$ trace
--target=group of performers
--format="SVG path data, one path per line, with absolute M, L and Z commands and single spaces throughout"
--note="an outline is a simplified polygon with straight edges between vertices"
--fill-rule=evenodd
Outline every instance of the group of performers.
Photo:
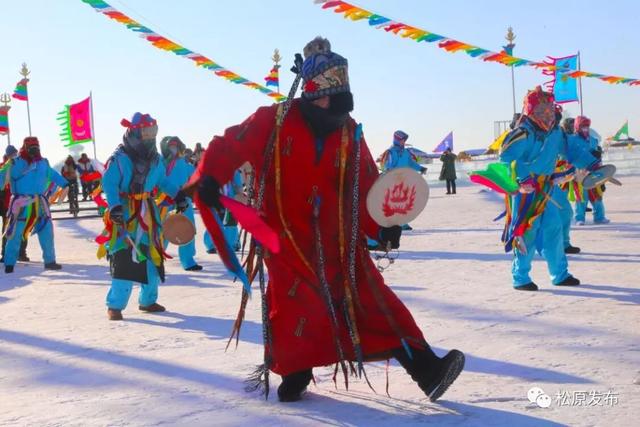
M 575 177 L 580 174 L 580 170 L 587 172 L 597 170 L 601 165 L 601 152 L 596 139 L 590 135 L 590 120 L 582 115 L 575 119 L 573 133 L 568 125 L 561 126 L 562 108 L 554 102 L 553 95 L 537 87 L 525 96 L 523 113 L 517 119 L 513 129 L 505 139 L 500 151 L 500 161 L 508 165 L 519 186 L 519 191 L 507 198 L 506 223 L 502 238 L 506 252 L 514 251 L 512 267 L 513 285 L 516 290 L 535 291 L 539 288 L 530 278 L 531 262 L 536 251 L 543 256 L 547 264 L 552 284 L 558 286 L 577 286 L 581 282 L 569 273 L 566 253 L 579 253 L 580 249 L 571 245 L 569 237 L 572 213 L 569 197 L 570 191 L 576 202 L 576 224 L 584 226 L 584 213 L 586 209 L 586 199 L 590 197 L 594 206 L 594 222 L 604 224 L 610 221 L 604 217 L 601 185 L 592 190 L 585 190 Z
M 194 223 L 193 198 L 223 215 L 226 239 L 235 249 L 240 244 L 233 216 L 223 212 L 220 195 L 234 196 L 246 192 L 247 202 L 281 238 L 279 253 L 273 253 L 252 239 L 248 250 L 247 277 L 259 279 L 263 314 L 264 360 L 253 380 L 268 387 L 270 371 L 283 376 L 277 395 L 281 401 L 298 401 L 312 380 L 314 367 L 335 365 L 336 373 L 342 371 L 346 383 L 351 373 L 366 377 L 363 362 L 395 357 L 430 400 L 438 400 L 464 368 L 465 356 L 458 350 L 451 350 L 442 358 L 434 353 L 408 309 L 385 283 L 367 251 L 367 236 L 382 247 L 398 249 L 403 227 L 381 227 L 371 218 L 364 201 L 379 172 L 357 122 L 349 115 L 355 105 L 349 84 L 347 59 L 332 51 L 328 40 L 318 37 L 304 47 L 304 60 L 297 68 L 303 83 L 302 97 L 259 109 L 239 125 L 231 127 L 198 152 L 197 168 L 188 161 L 185 144 L 175 135 L 163 138 L 157 150 L 158 122 L 148 114 L 137 113 L 120 123 L 125 127 L 123 141 L 107 162 L 101 182 L 108 208 L 104 216 L 104 230 L 98 238 L 100 257 L 105 256 L 110 264 L 111 284 L 106 300 L 108 319 L 121 321 L 135 282 L 140 284 L 139 311 L 160 313 L 166 309 L 158 303 L 158 285 L 165 280 L 166 243 L 163 237 L 163 222 L 171 212 L 181 213 Z M 566 219 L 569 187 L 564 179 L 573 168 L 594 169 L 600 166 L 586 117 L 577 118 L 573 135 L 560 128 L 559 112 L 552 95 L 537 88 L 526 95 L 523 113 L 503 145 L 499 160 L 509 165 L 521 190 L 509 197 L 503 239 L 507 251 L 513 250 L 513 286 L 519 290 L 538 290 L 529 275 L 533 255 L 537 249 L 545 257 L 554 286 L 578 286 L 580 282 L 569 273 L 565 252 L 570 246 Z M 12 273 L 23 241 L 29 233 L 38 233 L 46 269 L 58 269 L 53 242 L 53 230 L 46 195 L 52 186 L 66 187 L 70 182 L 52 169 L 41 155 L 37 138 L 26 138 L 19 153 L 9 153 L 0 188 L 9 183 L 13 195 L 8 210 L 5 273 Z M 385 168 L 406 167 L 425 172 L 404 147 L 408 134 L 397 130 L 384 161 Z M 181 267 L 189 271 L 203 270 L 195 260 L 195 245 L 191 242 L 178 248 Z M 583 221 L 588 196 L 578 187 L 576 220 Z M 593 199 L 596 222 L 605 223 L 604 207 Z M 247 301 L 245 297 L 236 324 L 240 328 Z M 243 179 L 241 169 L 249 163 L 251 179 Z M 205 235 L 207 250 L 215 252 L 211 236 Z M 556 168 L 571 169 L 568 174 L 556 172 Z

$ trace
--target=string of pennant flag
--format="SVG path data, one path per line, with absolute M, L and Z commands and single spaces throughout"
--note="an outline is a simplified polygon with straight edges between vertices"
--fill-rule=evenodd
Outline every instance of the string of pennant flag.
M 124 25 L 130 30 L 139 33 L 140 37 L 146 40 L 155 47 L 162 50 L 168 51 L 194 62 L 196 66 L 212 71 L 216 76 L 221 77 L 230 82 L 254 89 L 279 102 L 287 98 L 283 95 L 271 90 L 264 86 L 249 80 L 227 69 L 203 55 L 192 51 L 168 39 L 136 21 L 113 7 L 104 1 L 100 0 L 80 0 L 93 8 L 98 12 Z
M 321 4 L 323 9 L 331 9 L 345 18 L 354 21 L 366 20 L 370 26 L 416 42 L 436 43 L 439 48 L 451 53 L 464 52 L 473 58 L 481 59 L 486 62 L 493 62 L 516 67 L 526 66 L 553 71 L 561 68 L 555 65 L 540 61 L 534 61 L 510 55 L 506 51 L 498 52 L 492 51 L 438 34 L 397 21 L 391 19 L 340 0 L 315 0 L 315 4 Z M 573 78 L 595 78 L 611 84 L 624 84 L 632 86 L 640 86 L 640 79 L 607 75 L 574 69 L 562 68 L 563 75 Z

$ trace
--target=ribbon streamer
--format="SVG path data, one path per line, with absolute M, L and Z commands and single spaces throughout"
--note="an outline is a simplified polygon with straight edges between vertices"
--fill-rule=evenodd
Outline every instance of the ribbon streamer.
M 332 9 L 336 12 L 353 21 L 367 20 L 370 26 L 419 42 L 438 43 L 438 47 L 452 53 L 462 51 L 474 58 L 480 59 L 486 62 L 496 62 L 504 65 L 517 67 L 526 66 L 553 71 L 557 69 L 563 70 L 565 75 L 572 78 L 579 78 L 583 77 L 594 78 L 612 84 L 626 84 L 630 86 L 640 86 L 640 79 L 606 75 L 580 70 L 562 68 L 542 61 L 533 61 L 513 56 L 504 52 L 495 52 L 422 29 L 399 22 L 340 0 L 315 0 L 315 4 L 321 4 L 323 9 Z
M 195 62 L 196 66 L 204 68 L 213 72 L 219 77 L 221 77 L 232 83 L 239 84 L 249 88 L 257 90 L 278 102 L 285 100 L 285 96 L 257 83 L 251 81 L 223 67 L 219 64 L 201 54 L 192 51 L 158 34 L 119 11 L 104 1 L 100 0 L 80 0 L 93 8 L 98 12 L 124 25 L 132 31 L 139 33 L 140 37 L 146 40 L 159 49 L 172 52 L 177 55 Z

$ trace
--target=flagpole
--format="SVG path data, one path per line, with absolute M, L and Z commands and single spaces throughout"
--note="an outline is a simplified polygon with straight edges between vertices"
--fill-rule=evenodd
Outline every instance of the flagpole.
M 279 75 L 279 67 L 280 67 L 279 63 L 282 59 L 279 53 L 279 50 L 276 48 L 272 57 L 272 59 L 275 64 L 276 71 L 278 72 L 277 88 L 277 92 L 280 93 L 280 89 L 279 80 L 280 82 Z
M 27 108 L 28 124 L 29 136 L 32 136 L 31 122 L 30 117 L 30 103 L 28 93 L 28 86 L 25 85 L 27 89 L 27 98 L 26 100 Z M 30 72 L 27 67 L 26 63 L 23 63 L 22 66 L 20 73 L 23 77 L 23 78 L 27 79 L 27 78 L 30 73 Z
M 90 91 L 90 118 L 91 122 L 92 140 L 94 155 L 94 160 L 97 160 L 96 146 L 95 139 L 95 130 L 94 121 L 93 108 L 93 104 L 92 91 Z
M 582 116 L 584 115 L 583 110 L 583 99 L 582 82 L 582 78 L 580 77 L 578 78 L 580 97 L 579 101 L 580 105 L 580 115 Z M 577 54 L 578 67 L 578 71 L 581 71 L 581 55 L 579 50 Z
M 6 108 L 11 101 L 11 96 L 7 93 L 3 93 L 0 97 L 0 101 Z M 6 132 L 7 137 L 7 141 L 8 145 L 11 145 L 10 136 L 10 131 L 8 110 L 6 111 L 7 117 L 7 134 Z
M 510 55 L 513 55 L 513 49 L 515 46 L 514 41 L 516 37 L 513 31 L 513 27 L 508 27 L 508 32 L 505 39 L 509 42 L 507 46 L 510 50 L 510 52 L 506 52 Z M 511 65 L 512 89 L 513 113 L 515 117 L 516 111 L 516 103 L 515 86 L 515 82 L 514 67 L 515 66 Z

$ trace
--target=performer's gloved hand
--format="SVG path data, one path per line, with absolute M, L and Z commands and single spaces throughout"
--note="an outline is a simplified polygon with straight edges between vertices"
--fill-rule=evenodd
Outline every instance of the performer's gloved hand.
M 425 167 L 421 167 L 420 171 L 421 175 L 425 175 L 427 171 L 427 168 Z
M 218 210 L 225 210 L 220 200 L 220 191 L 221 185 L 212 177 L 207 175 L 202 178 L 198 184 L 198 196 L 207 206 L 212 207 Z
M 189 206 L 189 202 L 188 201 L 185 193 L 181 190 L 180 189 L 174 198 L 174 199 L 176 206 L 176 211 L 179 213 L 186 211 Z
M 386 248 L 389 246 L 393 249 L 398 249 L 400 245 L 400 239 L 402 231 L 402 226 L 393 226 L 391 227 L 384 227 L 380 229 L 379 236 L 379 240 L 383 247 Z
M 124 215 L 123 208 L 120 204 L 116 206 L 112 207 L 109 212 L 109 216 L 112 222 L 116 224 L 121 226 L 124 225 Z

